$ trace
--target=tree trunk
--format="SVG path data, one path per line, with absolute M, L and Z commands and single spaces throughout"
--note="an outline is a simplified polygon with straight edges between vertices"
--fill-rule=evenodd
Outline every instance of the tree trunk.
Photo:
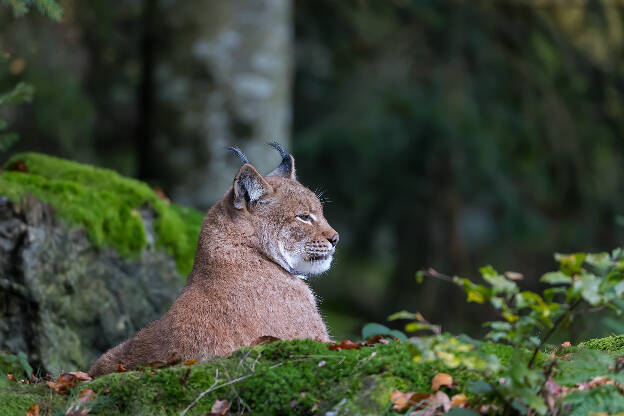
M 292 43 L 292 6 L 290 0 L 236 0 L 224 2 L 161 2 L 161 16 L 165 30 L 159 34 L 154 82 L 157 100 L 154 121 L 153 154 L 150 158 L 158 173 L 156 177 L 178 203 L 206 208 L 220 198 L 231 184 L 239 163 L 225 148 L 231 145 L 238 145 L 247 153 L 251 163 L 266 173 L 279 162 L 278 154 L 263 143 L 276 139 L 288 147 L 290 143 L 290 107 Z

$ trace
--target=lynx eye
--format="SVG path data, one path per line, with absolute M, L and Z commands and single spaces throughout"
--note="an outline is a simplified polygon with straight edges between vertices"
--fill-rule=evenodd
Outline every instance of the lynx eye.
M 302 215 L 297 215 L 296 219 L 304 223 L 308 224 L 312 224 L 313 218 L 311 215 L 305 214 L 300 214 Z

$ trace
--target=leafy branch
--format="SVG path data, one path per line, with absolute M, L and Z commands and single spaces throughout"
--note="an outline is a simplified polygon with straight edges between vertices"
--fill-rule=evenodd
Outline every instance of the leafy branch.
M 495 342 L 503 342 L 513 346 L 516 356 L 511 365 L 500 374 L 500 384 L 490 385 L 483 391 L 483 385 L 478 385 L 476 393 L 486 392 L 492 397 L 498 398 L 506 409 L 504 413 L 544 414 L 552 410 L 553 402 L 545 386 L 552 381 L 550 377 L 557 364 L 555 358 L 546 362 L 539 359 L 541 351 L 557 331 L 571 323 L 579 306 L 584 303 L 589 305 L 588 311 L 608 308 L 621 315 L 621 303 L 617 301 L 624 293 L 624 258 L 622 249 L 618 248 L 609 253 L 592 253 L 555 254 L 560 270 L 544 274 L 539 281 L 549 286 L 541 292 L 522 290 L 517 283 L 524 277 L 516 272 L 499 273 L 490 265 L 480 269 L 481 276 L 485 284 L 479 284 L 465 278 L 448 276 L 431 268 L 417 273 L 417 281 L 421 281 L 427 276 L 460 286 L 467 296 L 467 301 L 491 306 L 499 315 L 500 319 L 484 323 L 490 329 L 485 338 Z M 534 368 L 540 361 L 544 363 L 541 368 Z M 417 319 L 416 325 L 422 324 L 422 319 Z M 400 317 L 409 317 L 403 311 Z

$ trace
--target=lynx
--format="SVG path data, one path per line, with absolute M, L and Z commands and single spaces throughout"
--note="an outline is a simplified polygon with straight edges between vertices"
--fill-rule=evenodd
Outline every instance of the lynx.
M 238 148 L 229 148 L 241 158 L 242 165 L 226 195 L 208 211 L 203 221 L 192 271 L 182 292 L 165 315 L 141 330 L 133 337 L 110 349 L 97 360 L 89 372 L 93 377 L 117 371 L 120 363 L 127 369 L 176 357 L 183 360 L 226 355 L 266 335 L 283 339 L 311 339 L 330 341 L 325 324 L 317 308 L 315 296 L 305 281 L 306 276 L 323 273 L 329 269 L 339 236 L 324 218 L 322 206 L 316 195 L 296 180 L 294 158 L 277 142 L 269 144 L 281 153 L 281 165 L 263 178 Z

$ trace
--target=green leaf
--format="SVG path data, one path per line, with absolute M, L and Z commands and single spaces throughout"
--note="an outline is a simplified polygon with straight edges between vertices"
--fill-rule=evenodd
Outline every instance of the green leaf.
M 571 406 L 569 416 L 602 415 L 621 414 L 622 409 L 624 409 L 624 397 L 615 385 L 604 385 L 580 392 L 573 392 L 565 396 L 563 400 L 564 405 Z
M 602 299 L 599 292 L 600 286 L 600 279 L 596 276 L 592 274 L 586 273 L 579 277 L 574 283 L 573 286 L 581 295 L 586 301 L 592 305 L 596 305 L 600 303 Z
M 462 408 L 456 408 L 458 407 L 450 409 L 450 411 L 445 413 L 445 415 L 456 416 L 479 416 L 479 413 L 475 412 L 474 410 Z
M 408 339 L 408 337 L 402 332 L 398 330 L 391 330 L 389 335 L 390 335 L 394 338 L 396 338 L 401 341 L 407 341 Z
M 607 353 L 589 349 L 584 349 L 574 355 L 568 360 L 561 360 L 557 363 L 561 370 L 555 379 L 556 382 L 560 384 L 572 385 L 590 380 L 595 377 L 600 376 L 605 376 L 609 374 L 609 366 L 613 365 L 614 361 Z
M 499 274 L 494 270 L 492 266 L 488 265 L 480 269 L 481 274 L 483 279 L 491 285 L 494 293 L 508 293 L 506 294 L 516 293 L 518 290 L 516 283 L 510 280 Z
M 409 312 L 404 310 L 403 311 L 397 312 L 391 315 L 387 318 L 390 321 L 392 321 L 400 319 L 418 319 L 419 314 Z
M 467 391 L 476 395 L 481 396 L 486 396 L 494 391 L 492 385 L 482 380 L 477 380 L 472 382 L 467 385 Z
M 21 366 L 29 378 L 33 373 L 33 370 L 29 363 L 26 354 L 21 351 L 17 353 L 18 362 Z
M 35 4 L 40 13 L 47 16 L 56 21 L 61 21 L 63 11 L 62 7 L 53 0 L 35 0 Z
M 435 327 L 434 325 L 417 322 L 412 322 L 405 325 L 405 331 L 409 332 L 413 332 L 421 330 L 430 330 L 434 328 Z
M 15 105 L 23 103 L 32 101 L 35 90 L 33 86 L 20 81 L 11 91 L 0 95 L 0 106 L 7 105 Z
M 585 262 L 593 266 L 602 271 L 604 271 L 612 266 L 611 259 L 609 253 L 603 252 L 604 253 L 588 254 L 585 259 Z
M 406 341 L 408 339 L 406 335 L 400 331 L 391 329 L 383 325 L 375 323 L 367 323 L 362 329 L 362 338 L 367 339 L 376 335 L 388 335 L 394 338 L 396 338 L 402 341 Z
M 468 279 L 454 277 L 454 283 L 463 287 L 464 291 L 467 295 L 467 301 L 470 302 L 483 303 L 488 300 L 492 297 L 492 290 L 482 285 L 474 284 Z
M 505 306 L 503 298 L 495 296 L 493 296 L 490 300 L 491 305 L 496 309 L 498 310 L 503 308 Z
M 544 289 L 543 295 L 545 302 L 551 303 L 556 295 L 559 294 L 566 293 L 567 289 L 567 288 L 560 286 L 558 287 L 552 287 L 545 290 Z
M 572 283 L 572 278 L 560 271 L 555 272 L 550 272 L 543 275 L 540 280 L 542 282 L 552 284 L 568 284 Z
M 541 297 L 537 294 L 533 292 L 529 291 L 524 291 L 516 295 L 515 300 L 516 298 L 516 304 L 518 308 L 533 307 L 536 305 L 545 305 L 545 303 Z
M 572 276 L 581 272 L 581 266 L 586 257 L 586 253 L 560 254 L 555 254 L 555 258 L 560 264 L 560 269 L 566 274 Z
M 367 323 L 362 329 L 362 338 L 367 339 L 373 336 L 378 335 L 389 335 L 392 330 L 383 325 L 375 323 Z
M 526 404 L 536 411 L 537 414 L 541 415 L 545 415 L 548 410 L 543 398 L 537 394 L 534 393 L 530 394 L 525 393 L 522 397 L 526 402 Z

